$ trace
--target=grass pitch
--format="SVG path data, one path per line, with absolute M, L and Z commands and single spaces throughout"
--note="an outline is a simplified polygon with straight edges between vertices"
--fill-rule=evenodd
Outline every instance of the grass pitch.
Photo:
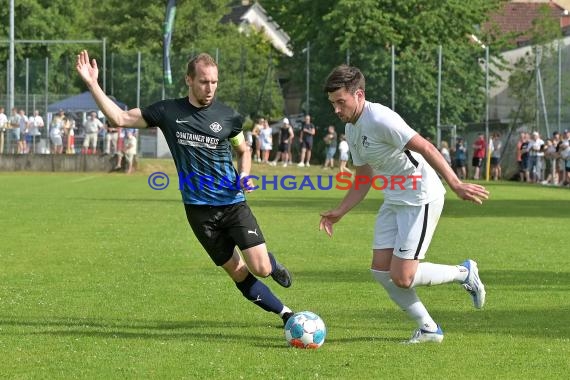
M 374 192 L 336 226 L 333 239 L 318 231 L 319 212 L 333 207 L 345 193 L 341 191 L 297 190 L 257 191 L 247 196 L 271 249 L 295 276 L 292 288 L 282 289 L 270 279 L 264 280 L 285 303 L 296 310 L 310 310 L 319 314 L 327 324 L 328 334 L 325 345 L 315 352 L 287 348 L 279 318 L 246 302 L 224 272 L 213 265 L 189 229 L 176 184 L 160 192 L 148 188 L 148 175 L 158 169 L 177 179 L 171 164 L 160 161 L 146 161 L 135 175 L 106 174 L 0 173 L 0 378 L 21 379 L 43 378 L 134 379 L 367 379 L 390 378 L 439 379 L 457 378 L 472 379 L 566 378 L 570 370 L 570 253 L 569 246 L 570 196 L 569 190 L 502 182 L 488 184 L 492 197 L 483 207 L 462 202 L 451 192 L 427 258 L 431 262 L 457 264 L 470 257 L 478 261 L 481 276 L 487 287 L 487 304 L 484 310 L 475 310 L 467 293 L 458 284 L 417 289 L 420 296 L 446 335 L 442 345 L 401 345 L 416 327 L 391 301 L 369 273 L 370 246 L 374 217 L 383 197 Z M 256 174 L 329 175 L 317 168 L 268 168 L 255 165 Z

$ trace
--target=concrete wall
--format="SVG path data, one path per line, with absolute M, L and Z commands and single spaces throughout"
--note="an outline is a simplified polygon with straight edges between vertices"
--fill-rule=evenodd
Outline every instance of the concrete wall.
M 113 167 L 114 160 L 110 156 L 88 155 L 68 155 L 62 154 L 58 155 L 52 154 L 33 154 L 7 155 L 0 155 L 0 171 L 37 171 L 60 172 L 91 172 L 95 171 L 102 172 L 109 172 Z

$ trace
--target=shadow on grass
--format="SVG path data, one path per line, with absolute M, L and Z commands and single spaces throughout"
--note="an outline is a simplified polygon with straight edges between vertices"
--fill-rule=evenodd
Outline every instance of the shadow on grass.
M 8 319 L 0 317 L 0 326 L 19 327 L 18 332 L 10 332 L 5 329 L 0 335 L 13 335 L 17 336 L 28 335 L 45 335 L 63 337 L 85 337 L 107 339 L 131 339 L 188 340 L 211 341 L 245 341 L 258 347 L 278 348 L 289 349 L 281 333 L 276 334 L 272 332 L 271 326 L 261 325 L 256 326 L 252 323 L 215 322 L 209 321 L 169 322 L 157 321 L 124 321 L 114 320 L 107 323 L 101 320 L 89 319 L 56 318 L 50 319 L 17 319 L 13 317 Z M 379 336 L 381 332 L 360 326 L 355 318 L 353 328 L 357 331 L 365 331 L 349 337 L 335 338 L 330 336 L 330 329 L 347 330 L 346 326 L 338 326 L 330 325 L 327 343 L 352 343 L 356 342 L 369 343 L 374 341 L 391 342 L 401 342 L 404 338 L 386 337 Z M 266 335 L 260 336 L 253 334 L 242 334 L 239 329 L 253 328 L 268 328 Z M 219 333 L 204 332 L 209 329 L 220 329 Z M 401 314 L 393 313 L 395 318 L 402 318 Z M 282 330 L 282 326 L 276 324 L 275 328 Z M 360 319 L 367 317 L 359 314 Z M 370 331 L 374 336 L 367 335 Z
M 536 270 L 479 270 L 483 281 L 493 286 L 505 286 L 514 287 L 519 291 L 531 290 L 534 291 L 551 291 L 560 286 L 562 286 L 566 291 L 570 292 L 570 272 L 561 272 L 553 270 L 544 270 L 542 271 Z M 521 302 L 525 300 L 521 299 Z
M 282 335 L 271 332 L 272 327 L 265 324 L 228 321 L 228 322 L 203 320 L 183 322 L 111 320 L 60 318 L 34 318 L 0 317 L 1 335 L 8 336 L 37 335 L 91 337 L 107 339 L 140 339 L 220 341 L 246 341 L 250 344 L 272 347 L 283 347 Z M 570 338 L 570 326 L 566 323 L 568 312 L 565 306 L 537 308 L 523 307 L 516 310 L 493 309 L 492 299 L 485 310 L 476 310 L 440 311 L 435 304 L 430 309 L 431 314 L 443 327 L 445 332 L 452 334 L 511 336 L 526 338 L 539 338 L 566 339 Z M 328 342 L 342 343 L 379 341 L 388 342 L 399 342 L 406 338 L 405 333 L 400 337 L 394 337 L 392 323 L 399 325 L 405 321 L 409 321 L 410 329 L 410 335 L 415 326 L 408 319 L 404 313 L 397 310 L 384 310 L 372 306 L 353 313 L 349 310 L 340 308 L 335 313 L 339 321 L 350 321 L 350 324 L 337 322 L 330 315 L 327 319 Z M 256 334 L 243 334 L 239 329 L 267 328 L 268 333 L 256 338 Z M 389 331 L 390 337 L 382 337 L 382 330 Z M 275 324 L 273 328 L 282 329 L 282 326 Z M 213 329 L 220 331 L 216 333 L 207 331 Z M 6 328 L 15 326 L 15 331 Z
M 274 326 L 262 323 L 225 321 L 198 320 L 181 322 L 129 320 L 113 320 L 74 318 L 32 318 L 4 317 L 0 316 L 0 335 L 33 335 L 76 336 L 121 339 L 151 339 L 172 340 L 183 339 L 233 341 L 245 340 L 250 341 L 255 340 L 255 334 L 246 334 L 240 333 L 240 329 L 255 329 L 266 328 L 270 333 L 258 339 L 262 340 L 274 340 L 282 345 L 283 341 L 280 336 L 272 333 L 273 327 L 283 329 L 282 325 L 276 320 Z M 16 327 L 18 331 L 9 331 L 5 327 Z M 212 330 L 219 330 L 219 333 L 209 332 Z
M 492 299 L 484 310 L 473 309 L 456 311 L 440 311 L 434 303 L 426 305 L 434 319 L 442 326 L 444 333 L 455 334 L 479 335 L 506 336 L 520 337 L 528 339 L 542 339 L 546 338 L 566 340 L 570 338 L 570 328 L 566 322 L 569 311 L 564 306 L 539 308 L 535 307 L 512 310 L 501 310 L 493 309 Z M 410 321 L 410 335 L 415 326 L 406 316 L 403 312 L 387 312 L 376 309 L 365 311 L 360 310 L 358 314 L 353 317 L 363 320 L 373 319 L 384 322 L 391 321 L 397 322 Z M 335 327 L 329 323 L 331 330 Z M 355 319 L 355 324 L 359 323 Z
M 482 270 L 480 273 L 484 282 L 492 287 L 501 286 L 510 286 L 517 287 L 521 292 L 527 289 L 534 291 L 553 291 L 560 285 L 563 289 L 570 292 L 570 272 L 544 271 Z M 322 270 L 324 269 L 314 270 L 298 269 L 293 272 L 297 281 L 301 280 L 308 283 L 332 283 L 337 282 L 360 283 L 370 282 L 374 280 L 368 269 L 358 270 Z
M 495 200 L 491 199 L 482 205 L 477 205 L 449 196 L 444 207 L 443 217 L 452 218 L 493 217 L 528 218 L 544 217 L 551 218 L 568 218 L 567 211 L 560 199 L 533 199 Z M 335 207 L 340 202 L 341 197 L 326 197 L 322 198 L 303 196 L 303 193 L 296 193 L 290 197 L 272 197 L 268 199 L 249 199 L 248 203 L 254 209 L 269 209 L 276 213 L 281 209 L 289 214 L 295 210 L 300 210 L 304 212 L 317 214 Z M 150 197 L 136 198 L 99 197 L 99 198 L 79 196 L 73 196 L 67 200 L 77 200 L 91 203 L 96 202 L 125 202 L 134 203 L 145 202 L 182 203 L 180 198 L 170 199 L 162 199 Z M 382 199 L 365 198 L 351 213 L 369 213 L 374 216 L 382 203 Z M 570 200 L 570 192 L 563 189 L 564 194 L 567 193 Z
M 443 217 L 452 218 L 506 217 L 513 218 L 535 218 L 539 217 L 554 218 L 568 218 L 568 211 L 559 200 L 490 200 L 482 205 L 477 205 L 457 199 L 448 199 L 445 204 Z M 293 201 L 289 198 L 274 198 L 262 200 L 255 200 L 249 202 L 253 209 L 268 208 L 274 210 L 284 209 L 288 214 L 297 208 L 307 212 L 319 213 L 333 208 L 339 203 L 341 199 L 327 199 L 305 198 L 296 196 Z M 365 199 L 350 213 L 370 213 L 374 218 L 383 200 L 371 199 Z
M 485 270 L 480 273 L 487 287 L 487 306 L 482 310 L 472 309 L 468 294 L 457 284 L 447 284 L 440 287 L 457 287 L 457 293 L 464 293 L 465 303 L 456 305 L 458 310 L 449 311 L 449 307 L 456 309 L 450 304 L 442 305 L 441 302 L 427 302 L 426 306 L 434 318 L 447 330 L 472 334 L 498 334 L 508 336 L 520 336 L 528 338 L 541 338 L 566 339 L 570 338 L 570 326 L 567 322 L 570 310 L 568 301 L 561 304 L 558 300 L 570 293 L 570 273 L 565 272 L 530 270 L 525 271 L 503 270 Z M 369 322 L 404 321 L 408 318 L 394 306 L 394 310 L 384 310 L 373 305 L 383 302 L 389 302 L 386 293 L 378 286 L 378 297 L 386 297 L 383 301 L 373 299 L 369 302 L 362 300 L 362 305 L 371 304 L 370 308 L 352 313 L 341 305 L 340 309 L 336 311 L 337 319 L 343 321 L 352 321 L 354 326 L 336 325 L 334 319 L 327 318 L 327 324 L 329 328 L 364 330 L 369 329 L 376 330 L 376 324 Z M 343 283 L 359 285 L 363 283 L 375 284 L 370 275 L 361 271 L 339 270 L 330 271 L 316 270 L 299 270 L 295 272 L 297 281 L 324 285 L 337 289 L 345 285 L 338 285 Z M 351 289 L 349 285 L 340 290 L 347 297 L 351 297 Z M 431 289 L 421 287 L 422 292 L 438 292 L 438 286 Z M 409 327 L 413 329 L 413 322 Z
M 146 203 L 150 202 L 165 203 L 171 203 L 180 204 L 182 207 L 182 202 L 181 198 L 171 199 L 146 198 L 104 198 L 82 197 L 67 197 L 65 201 L 71 201 L 71 200 L 91 203 L 92 202 L 108 202 L 131 203 Z

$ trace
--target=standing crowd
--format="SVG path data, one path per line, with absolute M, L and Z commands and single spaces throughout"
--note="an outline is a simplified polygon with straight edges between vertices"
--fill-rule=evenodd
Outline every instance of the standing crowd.
M 13 108 L 9 116 L 5 115 L 4 108 L 0 106 L 0 154 L 50 154 L 78 154 L 93 155 L 100 154 L 104 155 L 117 156 L 117 164 L 114 169 L 120 169 L 124 163 L 128 173 L 132 173 L 134 157 L 137 153 L 137 137 L 136 130 L 116 128 L 107 121 L 103 123 L 95 111 L 90 112 L 83 123 L 77 124 L 76 119 L 72 114 L 66 114 L 62 109 L 54 114 L 48 124 L 41 115 L 39 110 L 35 109 L 31 116 L 27 116 L 24 109 Z M 82 138 L 81 144 L 77 146 L 76 141 Z
M 252 154 L 252 161 L 273 166 L 281 165 L 283 167 L 292 166 L 295 162 L 297 167 L 310 167 L 318 128 L 313 124 L 311 115 L 305 115 L 301 125 L 296 133 L 288 117 L 283 118 L 277 133 L 273 131 L 266 118 L 261 117 L 256 120 L 251 131 L 247 133 L 246 140 Z M 323 141 L 325 160 L 322 169 L 335 169 L 335 157 L 338 151 L 338 169 L 342 172 L 351 172 L 347 165 L 349 160 L 349 148 L 344 134 L 338 135 L 334 126 L 330 124 L 326 131 Z M 274 137 L 277 142 L 277 152 L 272 157 L 272 152 L 274 148 Z M 298 154 L 298 160 L 294 162 L 294 152 Z M 292 151 L 292 147 L 297 144 L 297 149 Z
M 557 131 L 553 132 L 550 138 L 543 139 L 537 131 L 529 132 L 521 131 L 515 147 L 515 152 L 517 171 L 515 178 L 510 178 L 521 182 L 534 183 L 545 185 L 570 186 L 570 130 L 564 130 L 562 134 Z M 491 141 L 487 145 L 482 132 L 472 145 L 471 178 L 477 180 L 482 179 L 481 170 L 484 165 L 487 154 L 487 148 L 489 148 L 490 166 L 490 176 L 492 180 L 504 179 L 501 163 L 503 150 L 503 146 L 500 133 L 496 132 L 491 135 Z M 447 143 L 443 142 L 440 150 L 442 154 L 454 169 L 459 178 L 464 179 L 468 178 L 468 150 L 463 138 L 458 138 L 454 149 L 448 149 Z
M 516 146 L 516 156 L 519 169 L 519 178 L 520 182 L 539 183 L 545 185 L 570 186 L 570 130 L 564 130 L 562 135 L 557 131 L 553 132 L 551 138 L 543 140 L 538 132 L 520 132 L 519 139 Z

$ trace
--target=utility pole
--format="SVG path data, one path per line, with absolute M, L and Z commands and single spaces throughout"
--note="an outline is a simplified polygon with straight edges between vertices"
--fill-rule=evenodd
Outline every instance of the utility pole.
M 15 51 L 14 18 L 14 0 L 10 0 L 9 33 L 9 99 L 8 110 L 14 109 L 14 96 L 15 68 L 14 70 L 15 61 L 14 54 L 15 56 Z

